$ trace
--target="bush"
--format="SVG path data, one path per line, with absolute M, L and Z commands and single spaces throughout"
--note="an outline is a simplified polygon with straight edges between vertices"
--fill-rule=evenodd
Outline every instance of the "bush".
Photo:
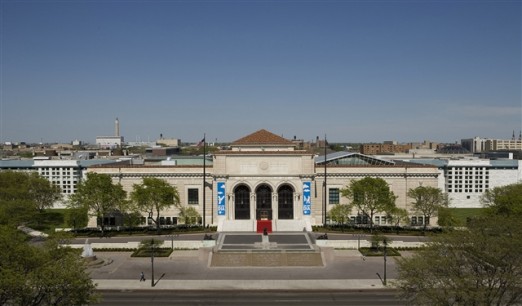
M 315 232 L 328 232 L 326 231 L 335 232 L 360 233 L 370 233 L 369 225 L 360 224 L 332 224 L 325 227 L 321 226 L 312 226 L 312 230 Z M 404 226 L 382 225 L 374 226 L 373 233 L 391 234 L 414 235 L 423 235 L 423 230 L 422 226 Z M 448 230 L 440 227 L 431 227 L 426 229 L 426 233 L 438 234 Z
M 364 247 L 359 249 L 360 253 L 364 256 L 370 257 L 373 256 L 383 256 L 384 254 L 384 249 L 382 248 L 376 249 Z M 387 248 L 386 251 L 386 255 L 389 256 L 401 256 L 400 252 L 397 250 L 393 248 Z
M 151 257 L 153 251 L 149 248 L 140 248 L 136 250 L 131 254 L 131 257 Z M 168 248 L 154 248 L 154 257 L 168 257 L 173 251 L 172 249 Z
M 156 235 L 159 233 L 155 227 L 124 227 L 120 226 L 118 227 L 106 227 L 105 230 L 104 237 L 111 237 L 121 235 L 121 236 L 132 235 Z M 191 225 L 182 224 L 178 225 L 174 225 L 166 226 L 161 228 L 159 234 L 163 235 L 183 233 L 194 232 L 215 232 L 217 229 L 217 227 L 204 227 L 200 225 Z M 95 237 L 101 235 L 101 229 L 97 228 L 83 228 L 71 231 L 78 236 L 82 236 Z

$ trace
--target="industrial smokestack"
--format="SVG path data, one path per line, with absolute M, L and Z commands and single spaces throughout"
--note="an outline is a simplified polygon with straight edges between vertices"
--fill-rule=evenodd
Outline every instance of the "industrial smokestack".
M 115 136 L 119 136 L 118 137 L 120 136 L 120 131 L 119 122 L 118 118 L 116 118 L 115 123 Z

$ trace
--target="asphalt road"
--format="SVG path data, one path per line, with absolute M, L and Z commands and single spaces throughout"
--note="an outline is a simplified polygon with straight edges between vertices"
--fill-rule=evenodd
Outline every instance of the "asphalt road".
M 92 304 L 101 306 L 106 305 L 116 306 L 121 305 L 129 306 L 136 305 L 218 305 L 298 305 L 302 306 L 331 305 L 370 305 L 374 306 L 385 305 L 404 305 L 404 302 L 398 299 L 396 295 L 398 291 L 392 290 L 329 291 L 265 291 L 262 290 L 258 291 L 99 291 L 102 300 L 97 304 Z

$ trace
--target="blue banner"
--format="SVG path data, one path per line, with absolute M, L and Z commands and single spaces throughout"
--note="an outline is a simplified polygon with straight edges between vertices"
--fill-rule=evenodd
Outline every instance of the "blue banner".
M 303 215 L 311 215 L 311 182 L 303 182 Z
M 219 216 L 225 216 L 225 199 L 226 195 L 225 184 L 224 182 L 217 182 L 217 212 Z

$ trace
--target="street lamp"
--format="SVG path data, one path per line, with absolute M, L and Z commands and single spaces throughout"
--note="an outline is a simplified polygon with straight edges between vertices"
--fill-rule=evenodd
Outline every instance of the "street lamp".
M 171 249 L 174 250 L 173 245 L 174 238 L 180 237 L 179 236 L 179 234 L 172 234 L 167 236 L 171 239 Z
M 358 243 L 358 250 L 360 250 L 360 240 L 362 236 L 363 235 L 359 233 L 357 234 L 353 234 L 353 236 L 357 237 Z
M 152 237 L 151 244 L 151 287 L 153 287 L 155 286 L 154 281 L 154 240 Z
M 384 239 L 383 243 L 384 247 L 384 252 L 383 256 L 384 262 L 384 279 L 383 283 L 386 287 L 387 283 L 387 264 L 387 246 L 388 242 L 387 239 Z

